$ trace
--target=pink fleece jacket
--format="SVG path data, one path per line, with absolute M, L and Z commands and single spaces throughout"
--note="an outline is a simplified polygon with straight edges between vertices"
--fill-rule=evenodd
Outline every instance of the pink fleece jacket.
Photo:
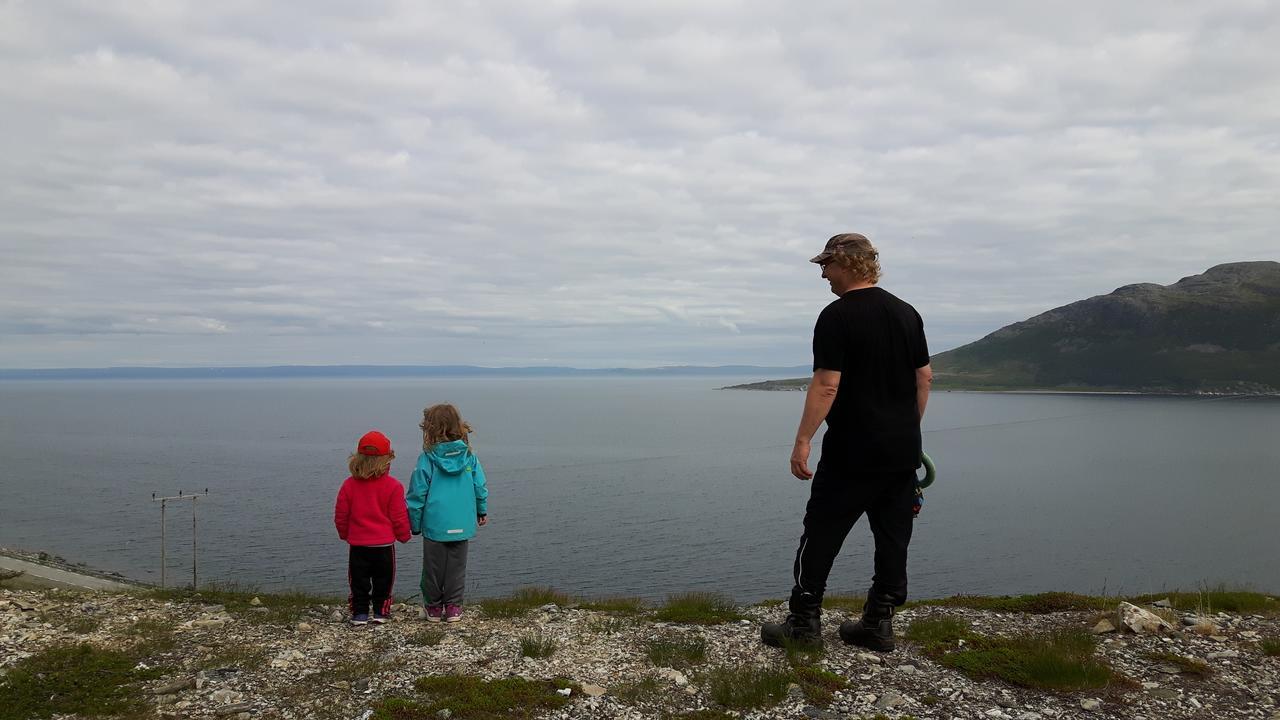
M 403 487 L 397 479 L 389 474 L 367 479 L 348 477 L 340 488 L 335 505 L 334 520 L 339 537 L 354 546 L 388 545 L 398 541 L 407 543 L 411 536 Z

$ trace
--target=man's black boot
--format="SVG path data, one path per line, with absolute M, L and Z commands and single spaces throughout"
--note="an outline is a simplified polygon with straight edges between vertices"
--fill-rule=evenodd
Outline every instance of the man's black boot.
M 821 645 L 821 597 L 803 592 L 795 589 L 789 604 L 790 612 L 783 623 L 764 623 L 761 628 L 761 639 L 764 644 L 775 647 L 788 647 Z
M 761 628 L 761 639 L 764 644 L 775 647 L 797 647 L 821 645 L 821 625 L 819 616 L 803 617 L 794 613 L 790 613 L 783 623 L 764 623 Z
M 896 648 L 892 624 L 894 608 L 891 604 L 872 604 L 868 602 L 864 607 L 863 615 L 858 621 L 847 620 L 839 626 L 839 635 L 845 643 L 862 647 L 879 652 L 892 652 Z

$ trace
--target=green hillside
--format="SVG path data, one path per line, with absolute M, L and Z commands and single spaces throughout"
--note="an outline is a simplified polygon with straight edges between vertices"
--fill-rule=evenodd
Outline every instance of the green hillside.
M 1261 261 L 1224 264 L 1166 286 L 1145 283 L 1122 287 L 1109 294 L 1071 303 L 999 330 L 975 342 L 935 356 L 932 361 L 938 388 L 1041 389 L 1084 389 L 1162 392 L 1215 392 L 1280 393 L 1280 262 Z

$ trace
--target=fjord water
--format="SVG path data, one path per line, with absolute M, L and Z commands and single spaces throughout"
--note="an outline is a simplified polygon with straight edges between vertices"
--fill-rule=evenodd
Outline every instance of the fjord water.
M 759 378 L 474 378 L 414 379 L 0 382 L 0 546 L 42 550 L 149 582 L 159 581 L 160 509 L 150 495 L 209 490 L 198 506 L 200 580 L 345 594 L 346 549 L 332 528 L 332 505 L 354 440 L 372 426 L 387 432 L 397 452 L 393 473 L 406 483 L 422 441 L 416 426 L 425 403 L 454 402 L 478 430 L 472 440 L 489 476 L 491 523 L 472 544 L 467 582 L 473 599 L 536 584 L 590 596 L 633 595 L 656 599 L 674 591 L 717 590 L 744 602 L 786 595 L 808 487 L 786 472 L 790 445 L 803 400 L 802 393 L 718 390 L 720 386 Z M 909 565 L 913 597 L 1046 591 L 1142 592 L 1220 584 L 1280 590 L 1276 519 L 1280 497 L 1280 399 L 935 393 L 925 423 L 925 447 L 941 468 L 915 529 Z M 831 591 L 861 592 L 870 580 L 872 542 L 864 519 L 854 528 L 831 575 Z M 190 504 L 168 507 L 168 576 L 171 583 L 190 582 Z M 416 594 L 422 541 L 399 547 L 397 597 Z

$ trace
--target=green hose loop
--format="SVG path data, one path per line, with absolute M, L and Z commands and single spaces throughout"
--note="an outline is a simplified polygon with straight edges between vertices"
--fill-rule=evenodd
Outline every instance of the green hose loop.
M 936 477 L 936 467 L 932 459 L 926 453 L 921 452 L 921 460 L 926 473 L 924 479 L 917 479 L 917 487 L 922 489 L 927 488 L 932 485 Z

